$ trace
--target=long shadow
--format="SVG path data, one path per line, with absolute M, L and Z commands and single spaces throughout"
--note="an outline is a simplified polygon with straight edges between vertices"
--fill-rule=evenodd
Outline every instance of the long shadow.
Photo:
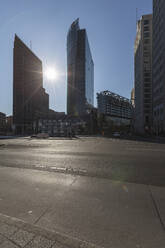
M 9 139 L 13 139 L 26 138 L 30 136 L 28 136 L 0 136 L 0 140 Z
M 134 141 L 139 142 L 154 143 L 161 144 L 165 144 L 165 137 L 148 137 L 132 136 L 133 137 L 125 136 L 118 137 L 110 136 L 103 136 L 108 139 L 111 138 L 121 140 Z

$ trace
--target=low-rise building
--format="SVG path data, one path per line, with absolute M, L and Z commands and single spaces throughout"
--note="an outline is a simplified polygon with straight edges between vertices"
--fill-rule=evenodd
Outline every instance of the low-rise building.
M 37 129 L 37 133 L 45 133 L 50 135 L 48 136 L 69 136 L 78 134 L 82 134 L 86 129 L 87 123 L 83 120 L 77 117 L 72 117 L 65 115 L 64 117 L 56 116 L 56 118 L 46 119 L 39 119 L 37 123 L 36 122 Z

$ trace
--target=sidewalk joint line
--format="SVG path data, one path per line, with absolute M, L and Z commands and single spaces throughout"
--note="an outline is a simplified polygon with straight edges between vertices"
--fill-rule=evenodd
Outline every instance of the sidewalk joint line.
M 165 225 L 161 217 L 161 215 L 158 207 L 155 199 L 153 195 L 151 190 L 150 185 L 148 185 L 149 189 L 149 191 L 153 204 L 157 214 L 157 216 L 159 220 L 164 231 L 165 231 Z
M 18 228 L 18 230 L 14 232 L 11 236 L 11 237 L 8 237 L 5 235 L 1 233 L 0 234 L 6 239 L 15 245 L 20 248 L 22 248 L 20 245 L 11 239 L 12 236 L 18 232 L 19 230 Z M 2 245 L 4 243 L 3 241 Z
M 33 224 L 36 225 L 37 223 L 37 221 L 38 223 L 40 219 L 45 215 L 48 210 L 49 210 L 50 206 L 48 207 L 47 207 L 45 211 L 41 214 Z

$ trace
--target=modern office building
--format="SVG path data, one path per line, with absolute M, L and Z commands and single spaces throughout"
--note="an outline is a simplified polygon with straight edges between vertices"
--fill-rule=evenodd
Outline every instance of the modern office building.
M 137 23 L 137 32 L 135 41 L 134 54 L 134 73 L 135 79 L 134 77 L 135 99 L 135 132 L 140 133 L 138 134 L 151 133 L 152 131 L 152 118 L 153 120 L 152 113 L 152 15 L 143 15 Z
M 91 108 L 94 104 L 94 65 L 92 57 L 88 40 L 87 33 L 85 29 L 80 29 L 79 24 L 79 18 L 73 22 L 69 30 L 67 38 L 67 114 L 76 116 L 80 116 L 85 114 L 89 108 Z
M 103 115 L 112 117 L 112 120 L 120 122 L 126 122 L 128 123 L 132 118 L 132 105 L 130 100 L 126 98 L 112 92 L 108 91 L 102 91 L 104 92 L 97 93 L 98 112 L 100 114 L 105 114 Z
M 158 135 L 165 134 L 165 1 L 163 0 L 153 0 L 153 121 L 154 133 Z
M 14 51 L 13 82 L 13 125 L 16 134 L 29 134 L 33 133 L 34 129 L 33 124 L 36 119 L 43 117 L 48 114 L 49 104 L 49 95 L 45 91 L 43 87 L 43 80 L 42 63 L 40 59 L 23 43 L 17 35 L 15 35 L 14 47 Z

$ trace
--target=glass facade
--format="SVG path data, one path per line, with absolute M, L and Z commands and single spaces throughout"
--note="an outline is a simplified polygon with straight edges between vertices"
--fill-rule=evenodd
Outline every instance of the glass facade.
M 76 82 L 75 78 L 76 76 L 76 60 L 77 48 L 78 32 L 76 32 L 80 29 L 79 27 L 79 23 L 78 19 L 74 22 L 73 22 L 68 33 L 67 40 L 67 113 L 70 114 L 76 113 L 76 94 L 75 96 Z
M 89 107 L 93 106 L 94 98 L 94 65 L 87 36 L 85 29 L 80 29 L 79 24 L 79 18 L 74 22 L 73 22 L 69 30 L 67 38 L 67 113 L 70 115 L 78 115 L 76 116 L 84 115 Z
M 87 103 L 91 105 L 94 105 L 94 93 L 93 95 L 94 89 L 94 64 L 93 62 L 91 53 L 87 36 L 86 34 L 85 40 L 86 44 L 85 55 L 86 59 L 85 60 L 85 67 L 86 71 L 85 78 L 85 92 Z

